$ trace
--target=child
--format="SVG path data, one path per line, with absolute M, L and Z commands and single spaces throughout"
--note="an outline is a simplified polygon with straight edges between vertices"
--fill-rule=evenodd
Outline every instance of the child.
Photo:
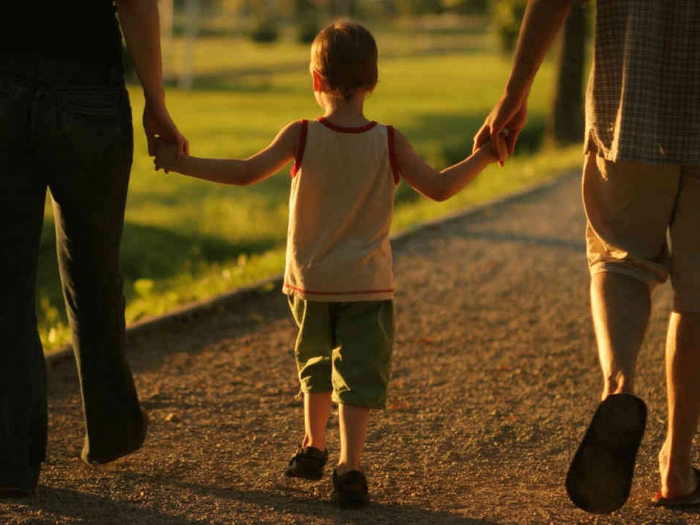
M 294 351 L 304 400 L 305 434 L 286 470 L 286 475 L 313 480 L 321 479 L 327 458 L 325 431 L 333 401 L 339 405 L 340 457 L 333 475 L 334 498 L 341 507 L 359 507 L 369 502 L 367 484 L 360 462 L 371 410 L 385 407 L 394 332 L 392 255 L 389 238 L 395 187 L 400 177 L 425 196 L 441 202 L 457 193 L 498 157 L 489 142 L 465 160 L 438 173 L 417 155 L 407 138 L 396 129 L 366 119 L 363 112 L 364 101 L 377 85 L 377 49 L 373 37 L 365 28 L 353 22 L 338 22 L 325 27 L 312 43 L 310 68 L 315 96 L 325 115 L 310 122 L 303 120 L 287 124 L 268 147 L 246 160 L 198 158 L 178 155 L 175 147 L 163 142 L 158 144 L 155 167 L 215 182 L 245 186 L 272 176 L 293 159 L 284 290 L 299 330 Z M 499 138 L 498 147 L 505 156 L 505 143 Z

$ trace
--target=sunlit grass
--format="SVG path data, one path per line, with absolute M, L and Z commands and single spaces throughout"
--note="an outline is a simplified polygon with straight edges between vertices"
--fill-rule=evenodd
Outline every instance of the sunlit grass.
M 281 273 L 283 269 L 289 182 L 288 169 L 258 185 L 246 188 L 218 185 L 174 174 L 155 173 L 139 123 L 144 101 L 138 87 L 130 88 L 136 136 L 135 154 L 122 248 L 122 262 L 129 323 Z M 392 124 L 405 133 L 423 157 L 440 169 L 470 154 L 472 138 L 500 94 L 511 64 L 483 43 L 484 51 L 466 53 L 459 49 L 446 53 L 442 39 L 434 54 L 419 53 L 411 57 L 409 33 L 377 33 L 380 48 L 396 48 L 396 53 L 380 58 L 380 83 L 366 104 L 367 117 Z M 202 67 L 219 73 L 197 80 L 192 93 L 169 89 L 166 99 L 173 116 L 190 141 L 193 155 L 244 158 L 264 147 L 286 123 L 294 120 L 319 116 L 306 67 L 308 47 L 289 42 L 255 49 L 261 60 L 250 60 L 251 44 L 239 40 L 234 55 L 239 72 L 219 63 L 203 62 Z M 534 154 L 549 104 L 553 67 L 545 62 L 530 97 L 530 123 L 522 138 L 521 153 L 507 163 L 504 169 L 491 165 L 468 189 L 445 203 L 430 202 L 402 184 L 398 191 L 394 232 L 499 196 L 581 165 L 580 147 Z M 47 350 L 68 342 L 68 336 L 56 270 L 50 213 L 43 236 L 39 278 L 41 338 Z M 243 73 L 245 64 L 269 67 L 268 73 Z M 231 39 L 222 39 L 218 46 L 233 46 Z M 207 56 L 213 56 L 215 49 L 207 47 Z M 297 62 L 298 69 L 285 66 Z

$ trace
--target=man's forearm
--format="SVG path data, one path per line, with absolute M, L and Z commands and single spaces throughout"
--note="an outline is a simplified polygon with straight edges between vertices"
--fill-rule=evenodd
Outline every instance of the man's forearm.
M 147 102 L 158 103 L 164 100 L 164 93 L 162 73 L 162 62 L 160 40 L 160 30 L 157 0 L 115 0 L 120 23 L 124 36 L 136 73 L 143 88 Z
M 521 27 L 515 54 L 513 68 L 506 87 L 506 93 L 517 98 L 527 97 L 536 74 L 554 38 L 563 25 L 571 9 L 574 0 L 529 0 Z

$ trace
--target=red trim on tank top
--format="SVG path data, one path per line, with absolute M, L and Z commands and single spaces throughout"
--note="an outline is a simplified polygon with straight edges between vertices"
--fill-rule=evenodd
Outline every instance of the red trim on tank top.
M 291 178 L 294 178 L 300 169 L 304 154 L 305 148 L 308 132 L 308 119 L 304 119 L 300 121 L 301 126 L 299 143 L 296 154 L 295 159 L 290 172 L 291 174 Z
M 393 175 L 395 185 L 399 183 L 400 179 L 400 174 L 396 158 L 395 143 L 395 134 L 393 126 L 389 125 L 387 126 L 388 138 L 388 144 L 390 160 L 390 163 Z
M 316 118 L 316 120 L 328 128 L 334 131 L 342 133 L 362 133 L 370 130 L 377 125 L 377 121 L 372 121 L 367 124 L 363 126 L 357 127 L 350 127 L 340 126 L 332 123 L 323 117 Z
M 310 295 L 361 295 L 370 294 L 393 293 L 395 289 L 375 290 L 342 291 L 327 292 L 313 291 L 307 290 L 300 288 L 292 286 L 284 282 L 284 287 L 294 291 L 299 292 Z

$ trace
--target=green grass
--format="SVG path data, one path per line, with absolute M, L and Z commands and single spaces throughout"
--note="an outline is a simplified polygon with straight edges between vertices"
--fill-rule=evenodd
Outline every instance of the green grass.
M 289 181 L 288 169 L 260 184 L 246 188 L 217 185 L 177 175 L 154 171 L 139 124 L 143 101 L 139 88 L 131 87 L 131 96 L 137 141 L 122 246 L 122 262 L 129 323 L 281 273 L 283 269 Z M 380 83 L 366 105 L 367 117 L 394 125 L 408 136 L 419 153 L 436 167 L 444 167 L 470 154 L 472 138 L 501 92 L 511 64 L 492 49 L 487 34 L 467 30 L 463 36 L 449 31 L 412 38 L 412 32 L 405 29 L 393 32 L 383 30 L 376 33 L 380 54 Z M 187 93 L 170 88 L 167 97 L 170 112 L 190 141 L 192 154 L 204 156 L 245 157 L 264 147 L 286 123 L 301 118 L 314 118 L 320 114 L 312 93 L 306 64 L 308 47 L 289 42 L 260 47 L 232 38 L 218 38 L 199 43 L 195 90 Z M 493 164 L 465 191 L 445 203 L 430 202 L 402 183 L 397 193 L 394 232 L 494 198 L 581 165 L 580 146 L 535 154 L 549 103 L 553 72 L 551 64 L 545 63 L 531 92 L 529 124 L 522 137 L 520 152 L 501 169 Z M 69 342 L 55 262 L 53 224 L 49 212 L 44 229 L 39 275 L 40 335 L 47 351 Z M 468 41 L 471 50 L 465 53 L 457 43 Z

